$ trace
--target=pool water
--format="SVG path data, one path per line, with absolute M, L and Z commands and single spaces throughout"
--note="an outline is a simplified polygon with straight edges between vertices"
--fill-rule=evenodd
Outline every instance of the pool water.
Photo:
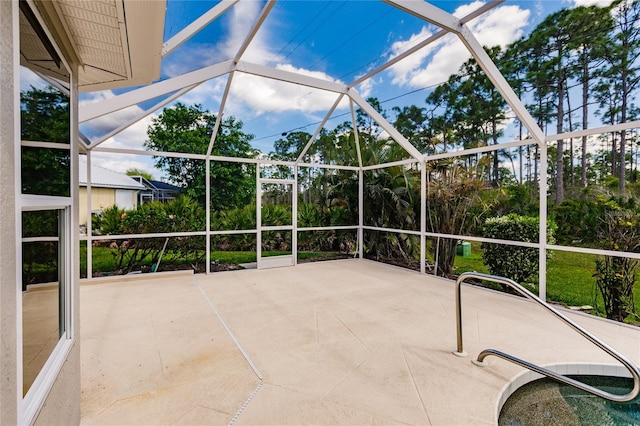
M 596 426 L 636 426 L 640 425 L 640 396 L 628 403 L 613 403 L 568 385 L 562 384 L 547 378 L 528 383 L 517 390 L 506 400 L 499 417 L 499 426 L 575 425 Z M 615 394 L 624 394 L 629 392 L 633 386 L 632 380 L 628 378 L 596 376 L 569 376 L 585 383 Z

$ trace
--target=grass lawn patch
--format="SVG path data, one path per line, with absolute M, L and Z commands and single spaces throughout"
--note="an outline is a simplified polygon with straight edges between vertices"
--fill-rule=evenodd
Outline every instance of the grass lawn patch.
M 597 295 L 594 276 L 596 255 L 561 251 L 553 251 L 547 262 L 547 301 L 559 303 L 565 306 L 591 306 L 598 311 L 593 313 L 604 317 L 601 295 Z M 455 265 L 456 274 L 471 271 L 483 273 L 490 273 L 482 260 L 482 252 L 479 242 L 471 242 L 471 255 L 467 257 L 456 256 Z M 640 273 L 636 277 L 636 285 L 634 289 L 634 299 L 636 308 L 640 308 Z M 526 286 L 536 294 L 538 293 L 537 284 L 533 286 Z M 629 322 L 638 323 L 629 317 Z M 496 284 L 495 288 L 500 289 Z

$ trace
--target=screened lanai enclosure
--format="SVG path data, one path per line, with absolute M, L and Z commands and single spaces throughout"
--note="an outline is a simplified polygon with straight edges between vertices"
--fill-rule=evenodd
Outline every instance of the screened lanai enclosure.
M 328 12 L 317 6 L 317 13 L 340 22 L 364 7 L 380 9 L 374 24 L 362 22 L 334 36 L 332 27 L 302 15 L 295 2 L 267 2 L 263 4 L 221 1 L 183 28 L 166 28 L 160 61 L 163 67 L 160 81 L 107 97 L 81 97 L 79 113 L 81 155 L 87 155 L 88 176 L 93 163 L 152 162 L 167 173 L 166 177 L 184 188 L 190 202 L 161 209 L 141 206 L 134 213 L 115 208 L 97 211 L 90 201 L 80 206 L 90 218 L 83 241 L 83 276 L 163 269 L 177 257 L 203 273 L 219 269 L 223 251 L 251 252 L 244 262 L 257 262 L 257 268 L 292 265 L 311 256 L 366 257 L 415 269 L 422 273 L 451 277 L 463 270 L 456 263 L 457 252 L 517 251 L 517 264 L 528 271 L 513 271 L 523 281 L 529 280 L 544 299 L 547 291 L 547 262 L 554 251 L 586 253 L 593 265 L 598 255 L 637 259 L 624 248 L 598 244 L 599 237 L 584 238 L 592 229 L 578 227 L 574 242 L 565 238 L 560 245 L 546 232 L 557 227 L 565 229 L 574 218 L 550 213 L 547 203 L 556 195 L 557 146 L 586 144 L 585 152 L 624 137 L 635 141 L 638 121 L 567 132 L 561 121 L 554 136 L 538 114 L 535 118 L 500 71 L 473 31 L 474 23 L 503 4 L 495 1 L 451 15 L 428 3 L 396 1 L 373 4 L 357 2 Z M 412 118 L 409 108 L 395 108 L 395 116 L 384 108 L 376 91 L 376 81 L 400 68 L 415 67 L 440 43 L 448 43 L 470 59 L 474 72 L 493 86 L 470 97 L 501 97 L 498 122 L 487 119 L 480 125 L 459 117 L 471 131 L 457 135 L 445 124 Z M 356 49 L 375 34 L 394 31 L 387 27 L 399 17 L 422 29 L 420 35 L 395 44 L 393 52 L 377 57 L 364 57 Z M 511 213 L 537 218 L 533 231 L 484 233 L 485 220 Z M 275 27 L 285 18 L 298 23 L 298 34 L 286 44 L 268 46 L 272 58 L 261 57 Z M 232 14 L 244 16 L 243 32 L 225 46 L 210 39 Z M 313 58 L 319 57 L 305 42 L 309 36 L 334 46 L 334 54 L 305 64 L 298 50 L 307 49 Z M 115 262 L 105 269 L 96 258 L 109 246 Z M 141 120 L 149 124 L 147 135 L 126 132 Z M 517 197 L 527 197 L 534 208 L 519 209 Z M 518 183 L 520 189 L 499 191 L 506 183 Z M 100 190 L 88 184 L 86 201 Z M 505 126 L 512 122 L 511 132 L 496 131 L 495 126 Z M 467 106 L 469 114 L 482 108 L 478 103 Z M 571 153 L 571 168 L 579 155 Z M 196 138 L 197 131 L 206 133 L 205 138 Z
M 53 386 L 79 386 L 78 348 L 75 342 L 80 277 L 96 283 L 103 277 L 189 269 L 206 274 L 231 269 L 289 267 L 308 261 L 363 258 L 449 279 L 469 270 L 510 277 L 543 298 L 619 321 L 639 323 L 634 288 L 640 252 L 640 151 L 637 103 L 640 45 L 640 7 L 637 0 L 615 1 L 611 5 L 557 10 L 539 22 L 529 35 L 523 31 L 531 17 L 523 1 L 459 4 L 401 0 L 328 2 L 268 1 L 128 1 L 22 0 L 2 3 L 1 176 L 13 190 L 2 193 L 2 233 L 2 315 L 15 321 L 2 326 L 2 346 L 11 341 L 11 356 L 3 352 L 2 372 L 9 363 L 16 376 L 1 391 L 19 401 L 11 407 L 2 402 L 3 418 L 31 424 L 40 412 L 63 404 L 43 404 Z M 51 392 L 57 398 L 77 397 L 74 392 Z M 42 327 L 41 313 L 56 318 Z M 43 298 L 52 288 L 56 298 Z

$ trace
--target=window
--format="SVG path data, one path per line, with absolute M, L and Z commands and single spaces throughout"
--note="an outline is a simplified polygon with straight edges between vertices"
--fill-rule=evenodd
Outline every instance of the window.
M 66 317 L 68 301 L 68 281 L 66 264 L 68 240 L 65 236 L 69 227 L 69 207 L 63 209 L 24 211 L 22 215 L 22 226 L 23 234 L 22 251 L 23 273 L 22 288 L 23 384 L 23 397 L 27 393 L 61 339 L 64 339 L 69 325 Z

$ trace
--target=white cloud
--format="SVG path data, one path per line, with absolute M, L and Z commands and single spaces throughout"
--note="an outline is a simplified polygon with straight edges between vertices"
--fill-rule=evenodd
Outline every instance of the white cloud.
M 171 77 L 235 57 L 254 26 L 262 8 L 262 3 L 257 1 L 237 2 L 227 13 L 224 28 L 225 33 L 220 37 L 220 41 L 214 44 L 202 43 L 190 43 L 184 48 L 179 48 L 162 61 L 162 74 Z M 279 62 L 279 56 L 272 52 L 269 46 L 270 33 L 268 27 L 264 23 L 251 42 L 249 48 L 243 53 L 241 60 L 264 65 Z
M 370 96 L 376 83 L 378 82 L 377 80 L 373 78 L 369 78 L 358 85 L 357 88 L 358 93 L 365 99 Z
M 270 112 L 278 113 L 292 111 L 310 114 L 321 111 L 327 111 L 336 100 L 337 94 L 266 78 L 258 77 L 238 72 L 234 75 L 231 93 L 225 108 L 225 115 L 234 115 L 240 117 L 250 118 Z M 163 62 L 163 74 L 175 76 L 185 71 L 184 63 L 188 63 L 191 70 L 198 67 L 234 57 L 254 25 L 261 10 L 262 2 L 238 2 L 229 12 L 229 18 L 226 24 L 226 32 L 221 41 L 215 45 L 189 46 L 189 52 L 175 51 L 173 60 Z M 241 60 L 330 81 L 336 81 L 325 73 L 295 67 L 287 63 L 283 63 L 282 58 L 271 50 L 269 40 L 271 36 L 270 25 L 274 22 L 267 20 L 262 26 L 241 58 Z M 226 76 L 204 83 L 184 96 L 179 101 L 189 104 L 200 104 L 210 111 L 217 114 L 226 83 Z
M 443 46 L 441 39 L 428 45 L 412 55 L 404 59 L 392 67 L 391 70 L 393 77 L 392 83 L 403 86 L 409 84 L 412 76 L 419 72 L 424 61 L 428 57 L 437 49 Z M 434 34 L 429 28 L 423 27 L 419 33 L 413 35 L 407 40 L 394 42 L 391 47 L 391 58 L 395 57 L 410 49 L 424 40 L 430 37 Z
M 143 118 L 128 128 L 104 142 L 101 146 L 112 148 L 135 149 L 144 149 L 144 143 L 147 139 L 147 131 L 152 119 L 156 116 L 155 114 Z
M 261 115 L 268 112 L 278 113 L 288 111 L 296 111 L 304 113 L 311 113 L 323 111 L 327 111 L 339 96 L 335 93 L 299 85 L 242 73 L 237 73 L 234 77 L 230 97 L 228 111 L 233 114 L 243 111 L 252 115 Z M 326 73 L 296 68 L 289 64 L 281 64 L 276 66 L 277 69 L 329 81 L 340 82 L 331 78 Z
M 135 118 L 141 115 L 144 111 L 141 107 L 134 105 L 122 110 L 117 111 L 81 124 L 80 130 L 88 136 L 92 141 L 96 141 L 113 130 Z M 143 149 L 144 142 L 147 138 L 147 131 L 152 119 L 158 115 L 157 111 L 142 118 L 121 132 L 103 142 L 102 146 L 113 148 L 136 149 Z M 103 91 L 82 95 L 82 99 L 79 103 L 81 108 L 84 105 L 100 102 L 115 96 L 111 91 Z
M 226 56 L 221 52 L 217 46 L 209 44 L 192 44 L 187 45 L 188 48 L 180 48 L 173 52 L 162 61 L 161 68 L 161 73 L 163 78 L 170 78 L 178 76 L 188 72 L 230 59 L 231 57 Z
M 211 112 L 217 114 L 227 80 L 228 76 L 227 75 L 204 82 L 196 88 L 190 91 L 178 99 L 176 100 L 186 105 L 191 105 L 198 104 L 203 106 Z
M 419 88 L 439 84 L 458 71 L 461 65 L 472 56 L 456 35 L 449 34 L 401 61 L 390 69 L 393 84 L 415 88 Z M 508 5 L 495 8 L 466 24 L 482 45 L 489 46 L 499 45 L 503 47 L 515 41 L 521 37 L 531 12 L 516 5 Z M 424 27 L 420 33 L 412 35 L 408 40 L 398 41 L 391 46 L 390 57 L 394 57 L 433 34 L 429 28 Z M 482 2 L 477 1 L 457 8 L 453 15 L 459 17 L 465 15 L 481 6 Z
M 468 23 L 469 28 L 477 37 L 481 44 L 490 47 L 498 45 L 504 47 L 522 37 L 524 28 L 528 23 L 530 12 L 515 5 L 502 6 L 488 12 L 481 17 Z
M 150 156 L 97 152 L 92 152 L 92 163 L 116 172 L 124 173 L 128 170 L 134 168 L 149 172 L 156 178 L 160 177 L 162 172 L 154 168 L 153 163 L 153 158 Z M 142 119 L 120 133 L 111 138 L 107 139 L 100 147 L 120 149 L 133 149 L 144 150 L 144 143 L 147 139 L 147 131 L 152 119 L 157 115 L 151 115 Z
M 155 179 L 159 179 L 161 175 L 161 172 L 153 167 L 153 163 L 151 157 L 129 155 L 102 153 L 97 152 L 92 154 L 92 164 L 96 165 L 109 170 L 120 173 L 125 173 L 131 169 L 138 169 L 150 173 Z
M 233 7 L 230 25 L 229 37 L 226 41 L 223 47 L 230 57 L 235 56 L 242 44 L 253 27 L 262 8 L 262 2 L 250 1 L 248 2 L 239 2 Z M 273 63 L 279 61 L 278 56 L 273 53 L 269 47 L 269 41 L 270 34 L 267 26 L 263 25 L 251 42 L 250 46 L 244 53 L 241 59 L 251 62 L 261 64 Z
M 573 0 L 573 5 L 574 7 L 585 6 L 590 6 L 595 5 L 600 7 L 604 7 L 609 6 L 612 2 L 612 0 Z
M 115 129 L 124 123 L 130 121 L 144 112 L 142 108 L 136 105 L 134 105 L 97 118 L 96 118 L 85 123 L 82 127 L 88 127 L 92 134 L 105 134 Z M 115 95 L 110 91 L 103 91 L 99 92 L 94 92 L 83 96 L 79 103 L 80 108 L 86 105 L 101 102 L 114 97 Z

